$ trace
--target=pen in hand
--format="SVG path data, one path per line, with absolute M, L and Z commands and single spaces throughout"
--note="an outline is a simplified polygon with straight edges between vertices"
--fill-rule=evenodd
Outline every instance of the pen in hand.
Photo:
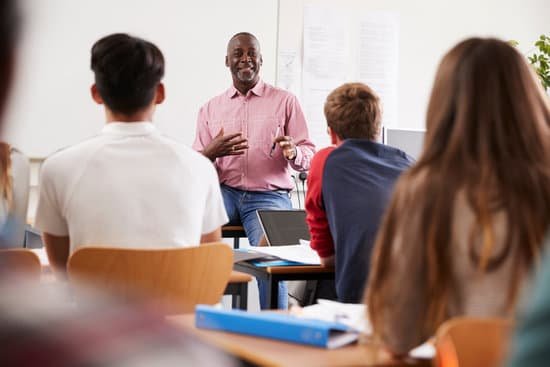
M 269 157 L 272 157 L 277 143 L 275 142 L 273 142 L 269 155 Z M 276 130 L 274 138 L 275 138 L 279 135 L 280 131 L 280 125 L 278 125 Z

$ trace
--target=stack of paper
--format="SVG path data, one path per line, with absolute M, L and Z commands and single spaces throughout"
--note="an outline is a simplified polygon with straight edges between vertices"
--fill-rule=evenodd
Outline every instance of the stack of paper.
M 311 265 L 321 265 L 320 259 L 317 253 L 307 244 L 300 244 L 298 245 L 278 246 L 274 246 L 258 247 L 256 251 L 258 252 L 277 257 L 284 260 L 306 264 Z

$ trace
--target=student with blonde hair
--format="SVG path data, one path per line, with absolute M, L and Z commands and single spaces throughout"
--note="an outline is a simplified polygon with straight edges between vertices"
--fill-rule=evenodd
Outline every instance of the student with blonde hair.
M 30 165 L 27 157 L 18 150 L 4 142 L 0 142 L 0 222 L 2 225 L 0 242 L 2 248 L 23 247 L 24 243 L 26 218 L 27 214 L 30 176 Z
M 444 320 L 458 315 L 512 317 L 519 291 L 540 256 L 544 234 L 550 223 L 550 111 L 549 102 L 528 64 L 514 48 L 501 40 L 472 38 L 459 43 L 446 54 L 438 68 L 427 112 L 427 132 L 423 151 L 416 165 L 400 178 L 376 241 L 366 298 L 374 332 L 393 353 L 402 354 L 429 338 Z

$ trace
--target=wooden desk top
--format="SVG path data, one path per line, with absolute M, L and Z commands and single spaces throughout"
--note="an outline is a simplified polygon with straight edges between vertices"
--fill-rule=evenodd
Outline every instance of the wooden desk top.
M 309 366 L 396 366 L 430 366 L 430 360 L 412 360 L 400 361 L 392 360 L 388 354 L 371 344 L 353 345 L 331 350 L 251 336 L 212 330 L 198 329 L 194 326 L 194 314 L 168 317 L 168 320 L 178 326 L 207 343 L 249 362 L 265 366 L 298 366 L 302 367 Z
M 257 269 L 265 269 L 266 273 L 277 274 L 300 273 L 334 273 L 334 267 L 329 267 L 321 265 L 311 265 L 289 266 L 279 266 L 259 267 L 249 263 L 245 261 L 241 261 L 243 262 L 234 263 L 246 267 Z
M 285 266 L 267 267 L 266 269 L 268 273 L 275 274 L 298 273 L 334 273 L 334 267 L 328 267 L 321 265 L 320 266 L 316 265 L 307 265 L 305 266 Z

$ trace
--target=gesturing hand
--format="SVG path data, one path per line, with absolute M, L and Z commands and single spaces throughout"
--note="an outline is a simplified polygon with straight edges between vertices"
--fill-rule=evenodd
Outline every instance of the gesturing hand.
M 296 156 L 296 146 L 294 142 L 293 141 L 292 137 L 288 136 L 279 136 L 274 139 L 273 142 L 278 144 L 281 148 L 284 157 L 288 160 L 293 160 Z
M 213 161 L 218 157 L 221 157 L 231 155 L 242 155 L 247 148 L 248 150 L 247 140 L 243 138 L 240 138 L 242 134 L 240 133 L 235 133 L 227 135 L 224 135 L 224 131 L 222 127 L 219 132 L 210 143 L 206 146 L 202 152 L 206 157 Z

